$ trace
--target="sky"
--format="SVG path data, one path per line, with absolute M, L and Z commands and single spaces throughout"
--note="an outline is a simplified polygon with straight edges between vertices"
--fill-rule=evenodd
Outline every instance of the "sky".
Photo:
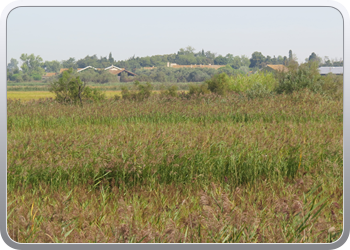
M 336 9 L 329 7 L 21 7 L 13 10 L 9 15 L 7 21 L 7 63 L 12 58 L 19 60 L 21 53 L 40 55 L 44 61 L 56 60 L 61 61 L 73 57 L 78 60 L 88 55 L 95 55 L 105 57 L 111 52 L 115 60 L 125 60 L 133 56 L 138 57 L 176 53 L 181 48 L 192 46 L 197 51 L 204 49 L 224 56 L 229 53 L 236 55 L 245 55 L 250 58 L 253 52 L 258 51 L 267 56 L 288 56 L 289 49 L 296 55 L 299 62 L 304 62 L 313 51 L 323 59 L 326 55 L 331 59 L 338 60 L 343 58 L 343 20 L 341 14 Z

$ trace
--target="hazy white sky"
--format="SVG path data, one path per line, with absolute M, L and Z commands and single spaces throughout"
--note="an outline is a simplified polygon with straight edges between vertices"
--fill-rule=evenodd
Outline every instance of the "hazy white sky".
M 134 55 L 137 57 L 175 53 L 180 49 L 190 45 L 198 51 L 202 49 L 224 55 L 228 53 L 235 55 L 246 55 L 250 57 L 255 50 L 266 56 L 287 56 L 290 49 L 297 55 L 299 61 L 303 61 L 313 52 L 322 57 L 327 56 L 333 59 L 339 59 L 343 57 L 343 20 L 341 15 L 336 9 L 329 7 L 179 7 L 22 7 L 14 10 L 9 14 L 7 22 L 7 61 L 14 57 L 18 60 L 22 53 L 39 55 L 45 60 L 65 60 L 72 56 L 77 60 L 89 55 L 106 56 L 111 52 L 116 60 L 124 60 Z

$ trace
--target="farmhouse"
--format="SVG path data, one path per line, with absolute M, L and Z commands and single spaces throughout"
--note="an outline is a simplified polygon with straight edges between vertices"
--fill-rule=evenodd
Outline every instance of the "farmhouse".
M 120 80 L 120 77 L 123 72 L 124 72 L 129 76 L 136 76 L 136 74 L 127 70 L 124 69 L 126 68 L 120 68 L 116 66 L 112 65 L 104 69 L 99 68 L 95 68 L 91 66 L 88 66 L 84 68 L 79 68 L 78 67 L 77 72 L 81 72 L 88 69 L 101 70 L 106 70 L 110 73 L 118 76 L 118 80 Z M 68 70 L 68 68 L 62 68 L 60 69 L 60 73 L 61 73 L 66 70 Z
M 343 73 L 343 67 L 320 67 L 319 69 L 320 75 L 326 75 L 330 73 L 337 75 L 342 75 Z

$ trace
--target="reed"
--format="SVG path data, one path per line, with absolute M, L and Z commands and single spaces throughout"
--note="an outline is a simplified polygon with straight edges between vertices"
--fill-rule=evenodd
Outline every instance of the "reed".
M 332 242 L 341 236 L 343 225 L 343 125 L 342 98 L 331 98 L 309 91 L 303 91 L 249 100 L 239 95 L 229 94 L 224 97 L 212 94 L 190 98 L 154 95 L 143 101 L 117 100 L 110 99 L 99 103 L 86 103 L 83 107 L 60 104 L 48 99 L 28 101 L 8 100 L 7 204 L 8 214 L 7 226 L 10 237 L 17 242 L 177 242 Z

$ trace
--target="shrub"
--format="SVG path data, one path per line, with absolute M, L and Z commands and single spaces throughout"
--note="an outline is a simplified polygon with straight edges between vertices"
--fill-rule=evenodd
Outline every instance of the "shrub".
M 208 84 L 208 88 L 211 92 L 224 96 L 228 90 L 231 79 L 230 78 L 226 73 L 220 73 L 222 74 L 217 74 L 215 75 L 210 79 L 205 82 L 206 83 Z
M 52 92 L 56 95 L 55 99 L 60 103 L 68 103 L 77 104 L 79 101 L 82 106 L 84 100 L 100 101 L 106 98 L 105 94 L 98 89 L 92 89 L 86 86 L 86 83 L 84 83 L 80 80 L 79 76 L 75 76 L 73 73 L 73 68 L 63 72 L 60 78 L 56 81 L 50 84 L 49 88 L 50 92 Z
M 85 87 L 82 97 L 83 97 L 83 99 L 96 101 L 98 102 L 106 99 L 106 97 L 105 93 L 100 90 L 101 89 L 93 88 L 93 89 L 89 87 Z
M 343 76 L 341 75 L 335 75 L 331 73 L 329 74 L 322 79 L 324 79 L 324 83 L 322 86 L 322 94 L 331 98 L 342 98 L 343 94 Z
M 253 88 L 255 88 L 258 86 L 253 86 L 258 83 L 266 89 L 270 90 L 268 91 L 273 91 L 276 85 L 276 79 L 272 73 L 258 72 L 257 73 L 250 75 L 245 75 L 241 74 L 236 76 L 231 79 L 229 86 L 229 90 L 239 93 L 248 91 Z
M 209 94 L 210 92 L 210 90 L 208 88 L 208 84 L 204 83 L 203 84 L 197 85 L 192 84 L 192 85 L 189 86 L 189 95 L 202 95 Z
M 161 91 L 161 96 L 170 97 L 176 97 L 178 96 L 177 89 L 178 91 L 178 87 L 175 85 L 171 85 L 173 86 L 169 86 L 166 90 Z
M 40 74 L 34 74 L 32 75 L 31 75 L 34 80 L 39 81 L 43 78 L 42 77 Z
M 134 85 L 136 89 L 137 90 L 133 89 L 129 90 L 127 87 L 123 86 L 122 89 L 122 98 L 125 99 L 130 100 L 134 100 L 141 101 L 149 98 L 150 97 L 153 86 L 148 82 L 145 84 L 140 84 L 140 82 L 135 80 Z
M 24 81 L 31 81 L 32 79 L 32 77 L 26 73 L 22 75 L 23 82 Z
M 116 101 L 120 100 L 121 98 L 122 97 L 118 95 L 114 95 L 113 99 Z
M 307 88 L 314 92 L 318 93 L 322 93 L 322 85 L 324 84 L 324 80 L 319 73 L 317 63 L 312 62 L 303 64 L 296 69 L 292 71 L 288 71 L 287 73 L 283 72 L 277 74 L 278 78 L 278 85 L 275 91 L 280 94 L 283 93 L 289 94 L 295 91 L 298 91 Z
M 22 76 L 19 74 L 13 74 L 9 76 L 10 80 L 12 81 L 19 82 L 23 81 Z

